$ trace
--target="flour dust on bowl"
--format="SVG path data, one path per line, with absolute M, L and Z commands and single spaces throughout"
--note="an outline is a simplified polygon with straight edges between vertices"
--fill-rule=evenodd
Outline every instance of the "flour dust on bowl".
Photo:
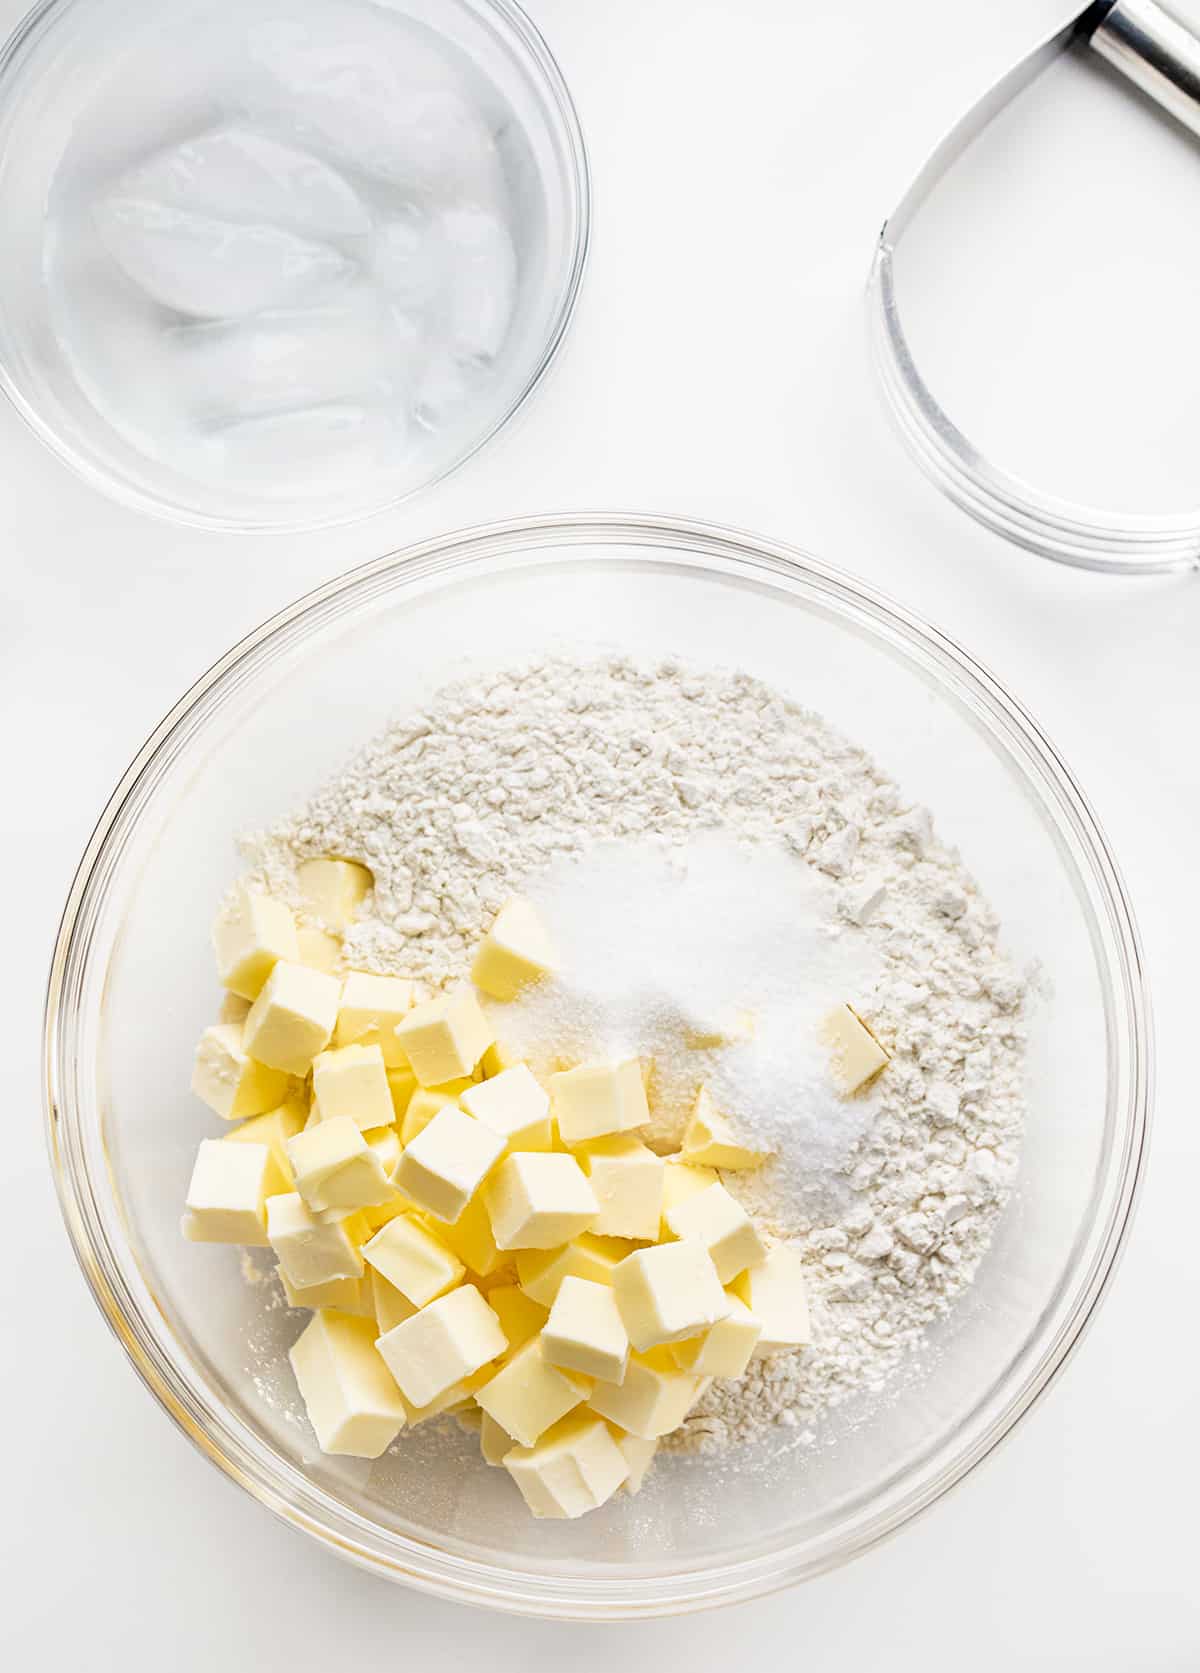
M 365 1566 L 445 1595 L 521 1612 L 596 1619 L 670 1612 L 749 1597 L 829 1569 L 895 1529 L 962 1477 L 1026 1410 L 1071 1349 L 1105 1285 L 1131 1210 L 1148 1125 L 1150 1029 L 1135 928 L 1107 847 L 1069 775 L 1028 717 L 957 647 L 848 578 L 788 548 L 703 526 L 613 517 L 541 520 L 468 533 L 383 559 L 301 602 L 237 648 L 168 717 L 120 786 L 81 865 L 52 971 L 47 1044 L 51 1133 L 64 1210 L 92 1289 L 150 1389 L 212 1458 L 279 1514 Z M 751 1158 L 723 1150 L 721 1179 L 767 1245 L 794 1249 L 811 1305 L 811 1341 L 696 1389 L 636 1496 L 622 1489 L 577 1521 L 531 1519 L 506 1470 L 481 1462 L 476 1416 L 410 1425 L 374 1460 L 319 1450 L 286 1356 L 306 1322 L 277 1285 L 271 1252 L 185 1242 L 178 1223 L 201 1137 L 227 1160 L 222 1124 L 186 1089 L 194 1045 L 220 1003 L 209 933 L 212 912 L 240 874 L 277 895 L 315 944 L 296 860 L 334 853 L 370 866 L 376 882 L 320 956 L 429 983 L 463 980 L 505 894 L 519 883 L 559 944 L 552 978 L 480 1004 L 504 1048 L 546 1083 L 582 1058 L 640 1060 L 648 1106 L 633 1138 L 654 1157 L 685 1141 L 697 1090 Z M 601 1357 L 584 1403 L 617 1427 L 628 1416 Z M 832 1009 L 877 1031 L 832 1051 L 817 1025 Z M 859 1049 L 874 1052 L 852 1097 L 829 1079 Z M 465 1077 L 453 1121 L 490 1120 Z M 579 1138 L 566 1104 L 556 1105 L 563 1144 Z M 478 1314 L 489 1278 L 454 1308 Z M 649 1227 L 628 1226 L 637 1247 L 655 1255 Z M 502 1366 L 503 1338 L 477 1350 Z M 396 791 L 423 783 L 423 806 Z
M 251 0 L 234 8 L 204 0 L 52 0 L 29 15 L 0 60 L 0 196 L 9 238 L 0 301 L 0 374 L 19 411 L 66 461 L 107 492 L 155 513 L 217 527 L 303 527 L 369 515 L 440 477 L 488 440 L 538 382 L 567 327 L 587 250 L 588 170 L 573 104 L 544 42 L 512 0 L 286 0 Z

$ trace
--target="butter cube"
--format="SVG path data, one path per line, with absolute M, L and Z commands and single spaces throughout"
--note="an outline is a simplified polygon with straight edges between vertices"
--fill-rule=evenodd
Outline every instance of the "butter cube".
M 577 1158 L 593 1189 L 600 1208 L 593 1227 L 599 1234 L 652 1242 L 658 1238 L 663 1209 L 664 1161 L 631 1134 L 617 1134 L 590 1141 L 578 1150 Z
M 364 1245 L 362 1252 L 368 1262 L 419 1309 L 460 1283 L 465 1274 L 464 1265 L 428 1227 L 411 1215 L 395 1217 Z
M 618 1064 L 583 1065 L 550 1077 L 550 1089 L 554 1113 L 563 1142 L 574 1145 L 608 1134 L 631 1130 L 647 1122 L 649 1114 L 640 1062 L 635 1057 Z
M 494 1040 L 486 1049 L 480 1061 L 480 1065 L 485 1079 L 491 1079 L 509 1069 L 519 1066 L 522 1060 L 516 1053 L 499 1040 Z
M 289 1081 L 287 1074 L 256 1061 L 245 1051 L 243 1042 L 244 1024 L 219 1024 L 208 1028 L 202 1033 L 195 1054 L 190 1089 L 224 1120 L 234 1120 L 263 1113 L 279 1105 L 287 1092 Z
M 741 1144 L 727 1120 L 716 1111 L 707 1090 L 702 1087 L 697 1096 L 690 1121 L 685 1131 L 682 1146 L 682 1161 L 687 1164 L 698 1164 L 731 1171 L 752 1169 L 761 1165 L 768 1153 Z
M 393 1109 L 393 1123 L 399 1126 L 404 1122 L 411 1100 L 417 1089 L 417 1083 L 410 1067 L 406 1066 L 387 1069 L 387 1081 Z
M 664 1161 L 663 1188 L 663 1214 L 659 1234 L 660 1240 L 667 1240 L 671 1235 L 665 1216 L 674 1206 L 703 1191 L 720 1179 L 715 1169 L 699 1165 L 684 1163 L 676 1157 L 670 1157 Z
M 609 1500 L 628 1476 L 629 1466 L 605 1423 L 584 1413 L 572 1413 L 545 1433 L 534 1448 L 513 1448 L 502 1461 L 535 1518 L 574 1519 L 598 1507 Z
M 250 1009 L 250 1000 L 236 993 L 226 991 L 222 997 L 217 1016 L 217 1024 L 242 1024 Z
M 235 889 L 232 904 L 217 918 L 212 934 L 219 976 L 225 987 L 250 1000 L 256 998 L 278 961 L 298 961 L 299 951 L 294 918 L 287 907 L 265 895 L 251 892 L 240 883 Z
M 551 1147 L 550 1099 L 526 1065 L 522 1064 L 481 1083 L 470 1085 L 461 1093 L 461 1106 L 501 1138 L 509 1151 L 549 1151 Z
M 666 1211 L 664 1218 L 672 1234 L 678 1239 L 691 1238 L 700 1242 L 709 1254 L 721 1283 L 726 1285 L 742 1271 L 766 1259 L 767 1249 L 742 1205 L 718 1182 Z
M 613 1293 L 631 1342 L 638 1352 L 703 1333 L 732 1309 L 706 1249 L 698 1242 L 687 1240 L 636 1251 L 620 1263 L 613 1275 Z
M 406 1413 L 399 1391 L 374 1346 L 374 1326 L 369 1320 L 329 1310 L 316 1313 L 293 1346 L 289 1356 L 306 1410 L 322 1452 L 369 1458 L 379 1457 L 405 1426 Z
M 544 1352 L 540 1338 L 534 1337 L 514 1352 L 503 1367 L 477 1391 L 476 1398 L 481 1409 L 503 1428 L 517 1444 L 527 1447 L 534 1445 L 539 1436 L 560 1418 L 587 1399 L 592 1387 L 591 1379 L 553 1365 Z
M 514 896 L 500 911 L 478 950 L 471 971 L 471 979 L 477 987 L 495 999 L 506 1001 L 514 999 L 521 990 L 550 973 L 556 965 L 555 954 L 541 920 L 529 902 Z
M 393 1127 L 389 1126 L 365 1132 L 363 1136 L 368 1146 L 378 1158 L 384 1175 L 390 1180 L 400 1161 L 402 1150 L 399 1136 Z
M 342 954 L 341 944 L 336 937 L 323 930 L 307 925 L 298 925 L 297 930 L 298 954 L 299 962 L 309 967 L 328 974 L 336 974 L 340 966 Z
M 352 1044 L 318 1053 L 313 1062 L 313 1091 L 321 1121 L 343 1116 L 350 1118 L 364 1131 L 389 1126 L 395 1117 L 382 1052 L 379 1045 Z
M 503 1152 L 503 1142 L 493 1133 L 453 1104 L 447 1104 L 405 1148 L 392 1182 L 419 1207 L 447 1222 L 456 1222 Z
M 518 1282 L 531 1299 L 548 1309 L 552 1306 L 564 1277 L 571 1276 L 611 1285 L 616 1268 L 633 1250 L 629 1241 L 620 1240 L 584 1233 L 564 1246 L 547 1251 L 519 1250 L 516 1257 Z
M 888 1054 L 849 1005 L 842 1004 L 829 1013 L 821 1023 L 820 1038 L 831 1050 L 830 1071 L 836 1086 L 843 1095 L 850 1095 L 871 1080 L 890 1060 Z
M 505 1457 L 513 1448 L 515 1443 L 503 1428 L 485 1412 L 481 1412 L 480 1437 L 480 1448 L 485 1463 L 494 1468 L 502 1465 Z
M 522 1288 L 513 1283 L 494 1286 L 487 1294 L 488 1303 L 498 1317 L 507 1340 L 510 1355 L 538 1334 L 542 1329 L 548 1317 L 548 1310 L 530 1298 Z
M 252 1056 L 271 1067 L 300 1076 L 306 1075 L 316 1055 L 328 1044 L 336 1018 L 340 984 L 335 977 L 293 962 L 277 962 L 251 1007 L 244 1026 L 243 1047 Z
M 376 1269 L 369 1268 L 365 1278 L 370 1287 L 373 1310 L 380 1335 L 385 1334 L 397 1325 L 414 1316 L 418 1309 Z
M 469 1201 L 457 1220 L 449 1224 L 439 1223 L 438 1234 L 468 1268 L 480 1278 L 486 1278 L 497 1272 L 505 1263 L 509 1256 L 496 1247 L 490 1220 L 482 1193 L 478 1193 Z
M 408 1061 L 395 1035 L 395 1030 L 412 1009 L 414 996 L 413 983 L 403 978 L 352 971 L 345 976 L 334 1037 L 337 1047 L 363 1042 L 378 1044 L 389 1068 L 408 1067 Z
M 342 1116 L 323 1121 L 288 1140 L 287 1149 L 298 1191 L 311 1210 L 351 1210 L 387 1202 L 393 1191 L 377 1155 L 370 1149 L 357 1125 L 348 1117 Z
M 395 1038 L 408 1059 L 419 1082 L 424 1086 L 437 1086 L 456 1078 L 469 1077 L 495 1035 L 471 989 L 462 988 L 414 1007 L 395 1029 Z
M 407 1145 L 425 1128 L 439 1111 L 448 1105 L 459 1105 L 460 1095 L 476 1083 L 466 1078 L 459 1078 L 439 1087 L 423 1088 L 415 1084 L 401 1126 L 401 1136 L 403 1144 Z
M 271 1160 L 267 1178 L 267 1196 L 293 1191 L 294 1180 L 286 1148 L 287 1141 L 304 1127 L 304 1107 L 296 1101 L 286 1101 L 276 1109 L 246 1121 L 224 1136 L 222 1142 L 237 1143 L 266 1144 Z
M 458 1415 L 465 1410 L 478 1410 L 474 1406 L 474 1397 L 478 1387 L 493 1373 L 490 1364 L 454 1383 L 431 1401 L 419 1408 L 405 1402 L 409 1429 L 419 1426 L 430 1419 L 445 1413 Z
M 621 1385 L 597 1382 L 589 1401 L 591 1409 L 629 1433 L 644 1439 L 656 1439 L 676 1429 L 686 1416 L 702 1390 L 702 1379 L 677 1368 L 668 1350 L 660 1348 L 644 1354 L 637 1353 L 630 1356 Z
M 733 1297 L 733 1310 L 701 1336 L 673 1344 L 670 1351 L 679 1369 L 701 1377 L 737 1378 L 743 1375 L 758 1345 L 762 1332 L 762 1322 L 737 1298 Z
M 624 1491 L 632 1497 L 639 1492 L 651 1467 L 658 1448 L 658 1439 L 634 1436 L 610 1424 L 610 1430 L 627 1463 L 629 1474 L 624 1484 Z
M 192 1241 L 242 1244 L 259 1247 L 266 1247 L 266 1200 L 273 1183 L 274 1165 L 268 1145 L 250 1144 L 230 1145 L 223 1140 L 203 1140 L 200 1144 L 187 1192 L 182 1227 L 184 1237 Z
M 623 1381 L 629 1353 L 629 1340 L 610 1285 L 568 1276 L 563 1279 L 541 1337 L 543 1355 L 552 1365 L 616 1384 Z
M 301 862 L 297 868 L 297 881 L 306 903 L 330 930 L 342 930 L 350 924 L 373 884 L 373 876 L 367 868 L 354 862 L 333 858 L 317 858 Z
M 363 1280 L 351 1277 L 336 1278 L 301 1289 L 294 1287 L 281 1267 L 277 1270 L 288 1307 L 294 1309 L 306 1308 L 310 1310 L 333 1309 L 357 1316 L 374 1317 L 374 1309 L 363 1304 Z
M 350 1236 L 345 1222 L 323 1222 L 314 1215 L 297 1191 L 270 1196 L 266 1203 L 266 1222 L 267 1238 L 278 1259 L 281 1273 L 297 1291 L 336 1280 L 359 1279 L 363 1272 L 363 1255 Z
M 573 1157 L 552 1153 L 518 1153 L 507 1156 L 484 1186 L 484 1196 L 498 1249 L 552 1249 L 589 1228 L 599 1209 L 593 1190 Z
M 451 1387 L 505 1352 L 507 1344 L 499 1321 L 476 1288 L 462 1284 L 379 1337 L 377 1347 L 408 1403 L 420 1409 Z
M 771 1248 L 764 1262 L 740 1275 L 731 1286 L 733 1292 L 760 1321 L 762 1329 L 754 1357 L 762 1357 L 807 1344 L 812 1340 L 803 1273 L 803 1259 L 796 1249 L 782 1244 Z

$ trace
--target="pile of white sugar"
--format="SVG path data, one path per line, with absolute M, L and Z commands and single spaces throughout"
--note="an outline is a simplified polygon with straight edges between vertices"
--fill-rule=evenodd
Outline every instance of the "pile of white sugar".
M 765 1425 L 796 1429 L 847 1397 L 883 1389 L 924 1332 L 971 1282 L 1009 1194 L 1023 1122 L 1023 983 L 999 953 L 997 922 L 956 855 L 939 843 L 929 815 L 824 721 L 743 674 L 612 658 L 583 665 L 549 658 L 450 687 L 376 738 L 295 817 L 246 843 L 256 882 L 300 908 L 294 868 L 301 858 L 333 853 L 367 864 L 376 887 L 345 943 L 347 964 L 446 983 L 466 976 L 474 946 L 512 892 L 535 899 L 561 945 L 563 977 L 505 1010 L 503 1031 L 540 1063 L 624 1047 L 654 1058 L 655 1143 L 677 1137 L 699 1058 L 720 1105 L 775 1155 L 759 1172 L 726 1175 L 726 1182 L 771 1228 L 804 1250 L 815 1341 L 801 1352 L 755 1363 L 741 1381 L 715 1384 L 670 1445 L 709 1448 L 762 1435 Z M 870 1092 L 845 1102 L 832 1094 L 813 1043 L 812 1020 L 842 1000 L 865 1013 L 893 1060 Z

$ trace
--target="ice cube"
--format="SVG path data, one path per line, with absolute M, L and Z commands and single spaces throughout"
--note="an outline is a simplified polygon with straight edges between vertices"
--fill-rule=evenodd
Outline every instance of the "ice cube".
M 356 192 L 338 173 L 317 158 L 241 125 L 231 124 L 209 130 L 157 153 L 124 174 L 115 187 L 114 196 L 150 202 L 223 221 L 280 227 L 316 241 L 363 241 L 370 234 L 371 216 Z
M 208 470 L 231 483 L 265 495 L 316 496 L 368 479 L 387 465 L 401 461 L 405 436 L 400 422 L 377 407 L 356 403 L 330 403 L 318 407 L 245 420 L 211 431 L 202 450 Z
M 245 316 L 265 308 L 282 307 L 327 296 L 354 275 L 356 265 L 336 249 L 300 237 L 281 228 L 264 225 L 240 225 L 140 199 L 109 196 L 95 208 L 97 225 L 109 251 L 127 275 L 153 299 L 178 312 L 199 317 L 225 318 Z
M 514 311 L 518 276 L 516 252 L 507 228 L 493 215 L 480 210 L 464 208 L 445 211 L 439 221 L 447 244 L 447 325 L 449 341 L 454 352 L 461 358 L 494 359 L 506 338 Z
M 433 301 L 446 286 L 446 244 L 440 230 L 426 218 L 415 215 L 388 221 L 378 226 L 374 247 L 374 271 L 388 295 L 404 309 L 423 308 Z

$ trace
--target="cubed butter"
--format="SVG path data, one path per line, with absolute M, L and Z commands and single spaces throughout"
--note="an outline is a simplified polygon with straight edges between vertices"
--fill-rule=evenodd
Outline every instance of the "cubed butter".
M 278 1259 L 281 1272 L 297 1291 L 338 1280 L 362 1277 L 363 1255 L 353 1240 L 345 1221 L 323 1222 L 316 1217 L 297 1191 L 270 1196 L 266 1203 L 266 1222 L 267 1238 Z
M 671 1208 L 706 1189 L 720 1179 L 715 1169 L 695 1164 L 684 1163 L 675 1156 L 665 1158 L 663 1180 L 663 1217 L 660 1225 L 659 1238 L 666 1241 L 671 1235 L 666 1220 L 666 1214 Z
M 467 1204 L 456 1221 L 449 1223 L 439 1222 L 438 1234 L 473 1274 L 480 1278 L 488 1278 L 498 1271 L 510 1257 L 497 1248 L 492 1232 L 490 1219 L 482 1193 L 477 1193 Z
M 820 1030 L 821 1039 L 830 1049 L 830 1068 L 832 1077 L 839 1091 L 847 1096 L 855 1092 L 873 1078 L 890 1060 L 888 1054 L 850 1006 L 842 1003 L 823 1019 Z
M 442 1108 L 422 1131 L 406 1145 L 392 1183 L 416 1204 L 441 1220 L 455 1223 L 503 1153 L 503 1141 L 453 1103 Z
M 464 1410 L 478 1410 L 474 1405 L 474 1397 L 480 1385 L 490 1377 L 493 1369 L 488 1365 L 452 1384 L 424 1406 L 416 1407 L 406 1402 L 407 1424 L 410 1429 L 415 1428 L 434 1417 L 447 1413 L 457 1415 Z
M 553 1153 L 516 1153 L 506 1157 L 485 1184 L 484 1195 L 498 1249 L 552 1249 L 589 1228 L 599 1208 L 588 1180 L 572 1156 Z
M 761 1165 L 769 1153 L 741 1144 L 728 1121 L 715 1108 L 706 1088 L 702 1087 L 698 1093 L 690 1120 L 683 1137 L 681 1159 L 686 1164 L 697 1164 L 731 1171 L 752 1169 Z
M 383 1172 L 389 1180 L 398 1166 L 402 1151 L 399 1136 L 393 1127 L 390 1126 L 364 1132 L 364 1137 L 369 1147 L 378 1158 Z
M 439 1087 L 421 1087 L 415 1083 L 407 1105 L 401 1125 L 401 1142 L 406 1145 L 425 1129 L 440 1110 L 448 1105 L 460 1105 L 460 1094 L 476 1083 L 466 1078 L 459 1078 Z
M 404 1121 L 412 1098 L 417 1089 L 417 1083 L 409 1065 L 387 1069 L 387 1078 L 393 1111 L 393 1123 L 399 1127 Z
M 423 1086 L 437 1086 L 456 1078 L 469 1077 L 495 1035 L 472 990 L 466 986 L 414 1007 L 395 1029 L 395 1037 L 407 1057 L 418 1080 Z
M 355 1121 L 342 1115 L 319 1123 L 288 1140 L 287 1150 L 298 1191 L 311 1210 L 348 1211 L 387 1202 L 394 1192 L 376 1153 L 369 1147 Z
M 258 1062 L 244 1048 L 244 1024 L 226 1023 L 204 1029 L 196 1048 L 190 1089 L 224 1120 L 236 1120 L 264 1113 L 278 1106 L 289 1088 L 288 1074 Z
M 659 1348 L 646 1353 L 631 1353 L 621 1385 L 597 1382 L 589 1401 L 591 1409 L 629 1433 L 644 1439 L 656 1439 L 677 1429 L 701 1393 L 703 1379 L 679 1370 L 667 1348 Z
M 538 1334 L 542 1329 L 548 1317 L 548 1309 L 538 1304 L 517 1284 L 501 1284 L 487 1291 L 487 1301 L 499 1319 L 506 1338 L 510 1355 Z
M 663 1208 L 664 1161 L 632 1134 L 617 1134 L 590 1141 L 578 1149 L 576 1156 L 594 1191 L 599 1207 L 593 1230 L 598 1234 L 651 1242 L 658 1239 Z
M 740 1203 L 718 1182 L 666 1211 L 664 1218 L 672 1234 L 678 1239 L 691 1238 L 700 1242 L 709 1254 L 721 1283 L 726 1285 L 741 1272 L 765 1259 L 767 1250 L 753 1223 Z
M 315 1056 L 328 1045 L 336 1018 L 341 985 L 335 977 L 296 963 L 281 961 L 274 966 L 252 1006 L 244 1024 L 243 1047 L 250 1055 L 269 1066 L 301 1077 L 307 1074 Z
M 304 1129 L 306 1113 L 303 1104 L 296 1098 L 286 1100 L 276 1108 L 246 1121 L 224 1136 L 224 1142 L 266 1144 L 270 1151 L 273 1165 L 270 1171 L 268 1196 L 294 1190 L 295 1182 L 286 1148 L 288 1140 Z
M 568 1412 L 588 1398 L 592 1388 L 591 1378 L 553 1365 L 546 1356 L 540 1338 L 534 1337 L 515 1351 L 499 1371 L 476 1392 L 478 1405 L 521 1446 L 532 1447 L 541 1434 Z
M 336 974 L 340 968 L 342 953 L 341 944 L 334 935 L 310 925 L 298 925 L 297 936 L 299 962 L 309 967 L 328 974 Z
M 733 1304 L 731 1312 L 701 1336 L 673 1344 L 670 1351 L 679 1368 L 700 1377 L 737 1378 L 743 1375 L 758 1345 L 762 1332 L 762 1323 L 738 1298 L 731 1297 Z
M 218 1024 L 242 1023 L 249 1012 L 251 1001 L 243 996 L 227 990 L 223 995 L 217 1015 Z
M 312 1065 L 314 1098 L 322 1121 L 341 1116 L 349 1117 L 364 1131 L 388 1126 L 395 1119 L 383 1055 L 379 1045 L 352 1044 L 319 1052 Z
M 648 1122 L 649 1114 L 640 1061 L 635 1058 L 614 1064 L 587 1064 L 550 1076 L 550 1091 L 554 1116 L 564 1142 L 574 1145 L 609 1134 L 629 1131 Z
M 513 1448 L 502 1461 L 535 1518 L 575 1519 L 607 1502 L 627 1478 L 630 1468 L 606 1424 L 585 1413 L 571 1413 L 547 1431 L 533 1448 Z
M 584 1233 L 565 1245 L 546 1251 L 529 1249 L 518 1251 L 516 1257 L 517 1276 L 521 1287 L 530 1298 L 549 1310 L 566 1275 L 611 1285 L 616 1267 L 634 1250 L 630 1242 Z
M 370 1286 L 374 1314 L 380 1335 L 385 1334 L 399 1324 L 412 1317 L 419 1310 L 375 1268 L 369 1268 L 366 1279 Z
M 529 902 L 514 896 L 501 910 L 479 947 L 471 971 L 471 978 L 477 987 L 495 999 L 506 1001 L 514 999 L 521 990 L 546 976 L 555 968 L 556 958 L 548 936 L 538 914 Z
M 213 941 L 219 976 L 225 987 L 250 1000 L 255 999 L 277 963 L 281 961 L 298 962 L 299 952 L 295 921 L 289 908 L 268 896 L 252 892 L 239 883 L 228 908 L 220 914 L 213 928 Z
M 407 1416 L 398 1388 L 374 1346 L 374 1326 L 371 1321 L 333 1311 L 319 1311 L 312 1318 L 288 1355 L 320 1448 L 327 1453 L 369 1458 L 379 1457 L 403 1429 Z
M 526 1065 L 521 1064 L 481 1083 L 469 1085 L 459 1097 L 462 1107 L 503 1139 L 508 1151 L 550 1151 L 552 1142 L 549 1095 L 540 1085 Z
M 377 1346 L 407 1402 L 418 1409 L 429 1404 L 450 1387 L 505 1353 L 507 1344 L 500 1322 L 474 1285 L 460 1285 L 378 1338 Z
M 408 1067 L 408 1060 L 395 1036 L 395 1030 L 412 1009 L 414 996 L 413 983 L 402 978 L 351 970 L 344 979 L 334 1038 L 338 1047 L 359 1043 L 377 1043 L 389 1068 Z
M 486 1464 L 492 1467 L 501 1466 L 507 1453 L 513 1449 L 515 1443 L 503 1428 L 485 1412 L 480 1412 L 481 1422 L 479 1431 L 481 1453 Z
M 350 924 L 373 884 L 372 874 L 366 867 L 351 861 L 335 858 L 316 858 L 301 862 L 297 868 L 297 881 L 305 902 L 330 930 L 342 930 Z
M 498 1038 L 488 1046 L 479 1062 L 485 1079 L 493 1078 L 507 1070 L 518 1066 L 522 1060 L 518 1054 Z
M 762 1329 L 754 1355 L 762 1357 L 807 1344 L 812 1340 L 803 1273 L 803 1261 L 799 1251 L 784 1243 L 770 1249 L 765 1261 L 741 1274 L 731 1286 L 733 1292 L 760 1321 Z
M 268 1145 L 247 1143 L 230 1146 L 225 1140 L 204 1140 L 200 1143 L 186 1197 L 182 1228 L 184 1237 L 192 1241 L 267 1246 L 266 1203 L 274 1163 Z
M 432 1231 L 414 1216 L 405 1214 L 394 1218 L 364 1245 L 362 1252 L 367 1261 L 419 1309 L 460 1283 L 465 1274 L 464 1265 Z
M 646 1438 L 630 1434 L 614 1425 L 610 1425 L 610 1430 L 627 1463 L 629 1474 L 624 1484 L 624 1491 L 632 1496 L 639 1492 L 651 1467 L 659 1444 L 657 1438 Z
M 374 1318 L 374 1308 L 363 1300 L 364 1280 L 352 1277 L 336 1278 L 299 1290 L 292 1284 L 280 1266 L 277 1273 L 289 1308 L 310 1310 L 333 1309 L 357 1316 Z
M 730 1304 L 706 1249 L 698 1242 L 687 1240 L 636 1251 L 620 1263 L 613 1275 L 613 1293 L 633 1347 L 640 1352 L 702 1333 L 730 1311 Z
M 562 1281 L 541 1337 L 543 1355 L 553 1366 L 616 1384 L 623 1381 L 629 1353 L 629 1341 L 611 1286 L 567 1275 Z

